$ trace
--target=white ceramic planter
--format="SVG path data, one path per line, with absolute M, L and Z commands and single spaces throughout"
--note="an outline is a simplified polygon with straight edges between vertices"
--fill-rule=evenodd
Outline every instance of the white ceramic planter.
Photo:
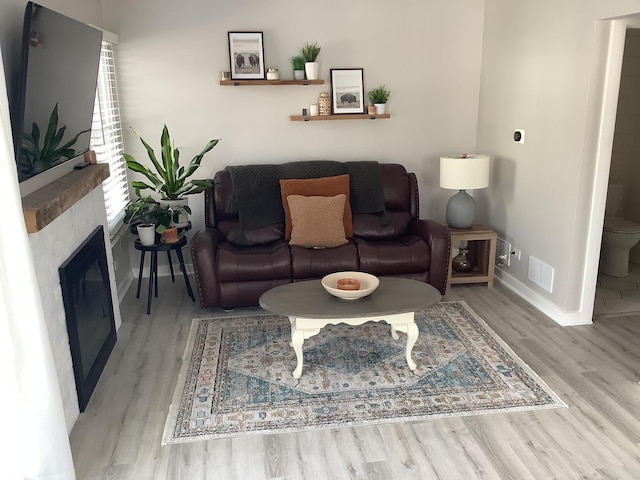
M 318 62 L 306 62 L 305 65 L 305 71 L 307 80 L 314 80 L 318 79 L 318 74 L 319 66 Z
M 375 104 L 376 112 L 376 114 L 380 115 L 386 113 L 386 104 Z
M 155 244 L 155 225 L 151 224 L 142 224 L 137 226 L 137 230 L 140 242 L 143 246 L 151 246 Z

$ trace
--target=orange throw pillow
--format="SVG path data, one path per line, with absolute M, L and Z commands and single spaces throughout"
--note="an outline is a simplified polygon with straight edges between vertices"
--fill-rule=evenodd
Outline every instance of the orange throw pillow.
M 323 196 L 328 197 L 340 194 L 344 194 L 346 199 L 343 217 L 344 227 L 346 238 L 350 238 L 353 236 L 352 215 L 349 198 L 349 182 L 350 178 L 348 174 L 343 175 L 308 179 L 286 179 L 280 180 L 282 202 L 285 213 L 285 237 L 288 241 L 291 237 L 291 214 L 287 199 L 288 195 L 317 196 Z
M 325 248 L 331 248 L 343 245 L 348 242 L 345 237 L 343 218 L 346 197 L 343 193 L 332 197 L 320 196 L 313 196 L 289 195 L 288 200 L 290 208 L 292 227 L 290 245 L 296 245 L 308 248 L 320 247 Z

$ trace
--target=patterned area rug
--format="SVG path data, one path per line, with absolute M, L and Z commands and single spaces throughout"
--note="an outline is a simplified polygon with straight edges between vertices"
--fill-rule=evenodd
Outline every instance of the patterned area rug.
M 413 350 L 413 359 L 419 364 L 415 372 L 409 371 L 405 357 L 405 334 L 394 342 L 388 324 L 370 322 L 360 326 L 329 325 L 304 343 L 304 367 L 301 379 L 294 379 L 291 374 L 296 365 L 295 354 L 290 346 L 290 326 L 287 317 L 272 315 L 194 319 L 178 382 L 164 432 L 163 444 L 184 442 L 249 434 L 261 434 L 387 422 L 410 421 L 449 416 L 567 407 L 464 302 L 441 302 L 415 315 L 420 334 Z

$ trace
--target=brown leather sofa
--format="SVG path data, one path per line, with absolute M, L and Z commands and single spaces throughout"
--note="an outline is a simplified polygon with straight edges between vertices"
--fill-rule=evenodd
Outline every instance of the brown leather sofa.
M 447 228 L 434 221 L 418 219 L 419 200 L 416 176 L 398 164 L 380 164 L 384 202 L 391 221 L 389 225 L 382 226 L 378 215 L 353 213 L 353 236 L 346 245 L 328 249 L 313 249 L 289 245 L 284 236 L 284 223 L 279 223 L 247 232 L 249 246 L 234 244 L 230 240 L 239 227 L 238 213 L 232 207 L 232 182 L 228 170 L 218 171 L 213 180 L 213 187 L 205 191 L 205 229 L 197 232 L 190 243 L 201 308 L 217 307 L 226 308 L 258 306 L 260 295 L 269 289 L 285 283 L 319 278 L 337 271 L 357 270 L 380 276 L 392 276 L 409 278 L 429 283 L 445 295 L 450 249 L 450 238 Z

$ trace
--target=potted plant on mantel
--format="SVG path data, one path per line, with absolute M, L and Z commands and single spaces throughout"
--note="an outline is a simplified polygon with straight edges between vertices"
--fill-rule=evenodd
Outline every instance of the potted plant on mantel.
M 191 212 L 186 196 L 199 193 L 212 186 L 211 181 L 203 180 L 189 179 L 196 171 L 200 167 L 203 156 L 217 145 L 219 139 L 210 140 L 205 146 L 200 153 L 193 157 L 186 167 L 179 164 L 179 149 L 172 145 L 168 128 L 164 125 L 160 141 L 161 149 L 161 161 L 159 161 L 153 149 L 141 136 L 137 131 L 133 130 L 144 146 L 152 163 L 155 172 L 138 161 L 132 156 L 126 153 L 124 155 L 128 170 L 144 175 L 148 181 L 132 181 L 131 185 L 139 198 L 141 190 L 149 189 L 159 194 L 161 202 L 168 205 L 182 213 L 177 223 L 178 227 L 188 226 L 188 216 Z
M 386 104 L 391 92 L 385 88 L 385 84 L 368 92 L 368 96 L 371 103 L 375 105 L 376 110 L 376 114 L 380 115 L 386 113 Z
M 293 56 L 290 60 L 294 73 L 294 80 L 304 80 L 305 76 L 305 61 L 304 57 L 300 56 Z
M 305 71 L 307 80 L 314 80 L 318 79 L 318 67 L 317 58 L 321 50 L 321 47 L 317 45 L 317 41 L 313 43 L 306 43 L 301 52 L 305 62 Z

